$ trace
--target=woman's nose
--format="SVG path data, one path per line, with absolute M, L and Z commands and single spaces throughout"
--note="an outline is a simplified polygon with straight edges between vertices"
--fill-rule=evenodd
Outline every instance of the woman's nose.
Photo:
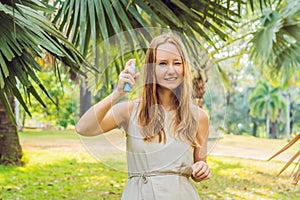
M 168 67 L 168 71 L 166 72 L 171 73 L 175 73 L 176 71 L 173 65 L 174 64 L 170 64 Z

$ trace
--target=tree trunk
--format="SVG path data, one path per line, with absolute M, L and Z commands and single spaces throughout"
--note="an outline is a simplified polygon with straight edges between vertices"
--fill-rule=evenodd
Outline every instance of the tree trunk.
M 87 90 L 86 85 L 86 81 L 84 77 L 80 85 L 80 116 L 82 116 L 91 106 L 91 92 Z
M 290 139 L 290 131 L 291 133 L 290 126 L 290 97 L 289 90 L 287 90 L 286 101 L 286 135 L 287 139 Z
M 277 123 L 278 125 L 277 121 L 273 122 L 271 124 L 271 134 L 273 139 L 277 139 L 278 138 L 277 133 Z
M 257 133 L 258 125 L 257 121 L 253 121 L 253 126 L 252 135 L 255 137 L 257 137 Z
M 21 160 L 22 158 L 22 149 L 20 144 L 17 130 L 17 126 L 12 123 L 7 113 L 6 112 L 5 108 L 1 101 L 0 102 L 0 164 L 3 165 L 19 165 L 23 164 Z M 15 104 L 14 98 L 12 96 L 9 100 L 12 108 L 14 108 Z
M 290 133 L 294 132 L 293 131 L 293 127 L 294 123 L 293 114 L 291 110 L 290 111 L 290 124 L 289 125 L 290 129 Z
M 270 137 L 270 119 L 269 114 L 269 110 L 267 107 L 266 120 L 266 136 L 267 138 Z
M 22 115 L 22 121 L 20 129 L 20 131 L 23 131 L 24 126 L 25 127 L 26 116 L 26 112 L 27 111 L 23 110 Z

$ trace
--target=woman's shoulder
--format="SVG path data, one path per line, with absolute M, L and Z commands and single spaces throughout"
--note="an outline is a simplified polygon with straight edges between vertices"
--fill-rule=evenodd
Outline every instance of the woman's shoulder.
M 193 103 L 191 103 L 191 110 L 196 118 L 196 119 L 201 121 L 204 120 L 209 120 L 209 116 L 207 112 L 203 109 L 198 106 L 197 104 Z
M 134 108 L 140 103 L 140 99 L 135 99 L 133 100 L 129 100 L 120 102 L 114 105 L 114 110 L 118 110 L 120 114 L 124 116 L 125 118 L 129 119 L 129 118 L 131 115 Z
M 206 135 L 208 134 L 209 124 L 209 116 L 207 112 L 204 109 L 200 108 L 197 104 L 193 104 L 191 105 L 194 110 L 193 114 L 197 116 L 195 118 L 198 123 L 198 134 L 201 135 Z

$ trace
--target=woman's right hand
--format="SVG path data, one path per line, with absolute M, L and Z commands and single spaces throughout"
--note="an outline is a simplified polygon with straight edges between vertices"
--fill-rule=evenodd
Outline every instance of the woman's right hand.
M 125 69 L 119 74 L 119 78 L 117 87 L 116 92 L 120 94 L 121 95 L 123 95 L 127 92 L 124 92 L 124 87 L 125 83 L 129 83 L 131 87 L 132 88 L 133 88 L 135 84 L 138 77 L 139 77 L 139 73 L 133 73 L 135 72 L 130 69 L 130 64 L 131 66 L 132 62 L 135 62 L 135 59 L 129 59 L 131 60 L 127 61 Z

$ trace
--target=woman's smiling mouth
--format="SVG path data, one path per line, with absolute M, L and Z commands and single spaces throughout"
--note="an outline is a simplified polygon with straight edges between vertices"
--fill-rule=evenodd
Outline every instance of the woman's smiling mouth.
M 177 77 L 171 77 L 169 78 L 165 78 L 165 80 L 169 81 L 173 81 L 177 80 Z

